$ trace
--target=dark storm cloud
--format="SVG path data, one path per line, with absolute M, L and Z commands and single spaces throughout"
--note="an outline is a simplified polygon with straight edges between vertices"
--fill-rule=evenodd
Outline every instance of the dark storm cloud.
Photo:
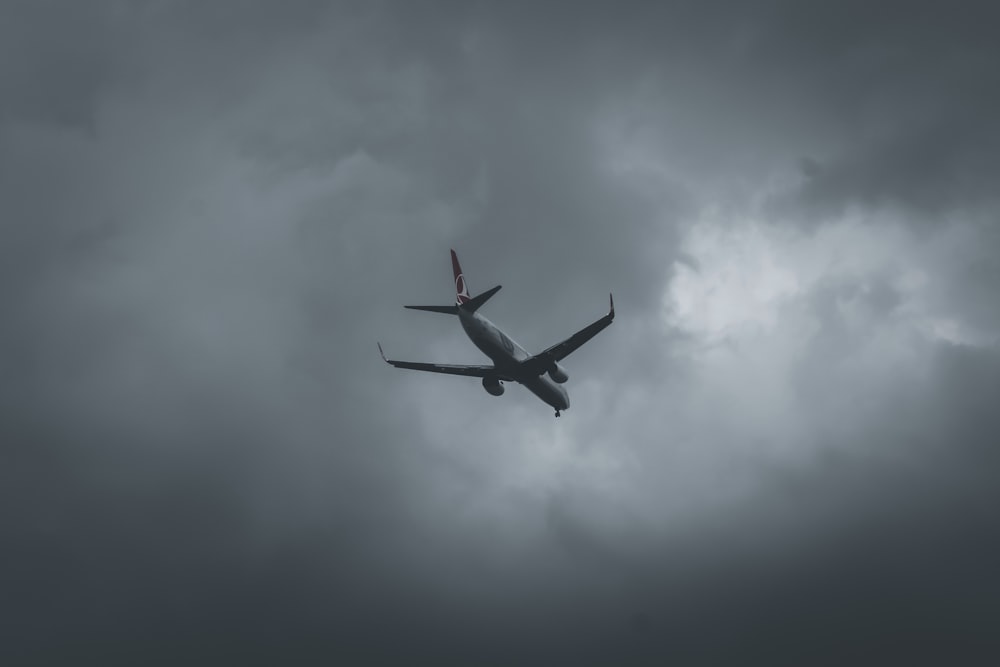
M 13 2 L 4 7 L 2 33 L 4 48 L 3 66 L 0 70 L 0 114 L 6 120 L 13 118 L 27 119 L 86 127 L 92 122 L 93 106 L 102 86 L 116 75 L 114 36 L 105 11 L 51 2 Z
M 990 176 L 997 172 L 997 112 L 1000 96 L 991 81 L 1000 50 L 986 27 L 996 16 L 990 3 L 969 3 L 958 9 L 939 3 L 887 3 L 871 9 L 841 4 L 822 8 L 796 7 L 775 26 L 774 40 L 765 39 L 764 61 L 780 71 L 792 68 L 797 81 L 809 79 L 809 97 L 828 108 L 849 141 L 828 147 L 805 171 L 806 181 L 793 199 L 806 207 L 805 220 L 835 216 L 851 203 L 873 206 L 901 206 L 912 220 L 926 224 L 946 218 L 951 211 L 975 212 L 982 206 L 995 207 L 996 199 Z
M 984 8 L 918 4 L 684 3 L 583 8 L 551 4 L 100 3 L 5 5 L 0 111 L 0 218 L 3 230 L 0 338 L 0 515 L 5 530 L 1 654 L 10 663 L 384 662 L 594 664 L 984 661 L 995 652 L 998 433 L 997 240 L 980 222 L 995 216 L 995 93 L 986 84 L 998 58 Z M 861 208 L 865 224 L 846 230 L 862 259 L 848 271 L 833 262 L 771 309 L 773 328 L 749 335 L 730 326 L 723 336 L 664 320 L 680 310 L 662 303 L 678 270 L 707 282 L 704 301 L 726 286 L 710 282 L 740 256 L 719 236 L 718 257 L 702 257 L 684 245 L 693 222 L 707 211 L 752 211 L 762 192 L 805 240 L 786 251 L 803 267 L 850 204 Z M 390 373 L 375 356 L 376 337 L 403 354 L 472 362 L 476 354 L 444 318 L 399 312 L 398 304 L 449 299 L 449 246 L 458 248 L 475 291 L 504 283 L 489 313 L 532 349 L 548 345 L 599 314 L 612 288 L 620 305 L 615 327 L 573 357 L 574 408 L 553 427 L 550 412 L 512 388 L 501 402 L 456 379 Z M 900 203 L 923 222 L 919 237 L 881 209 Z M 927 329 L 975 339 L 975 344 L 934 338 Z
M 928 224 L 956 209 L 974 214 L 983 206 L 993 207 L 996 198 L 991 179 L 1000 166 L 997 162 L 998 149 L 997 104 L 994 100 L 991 105 L 983 105 L 972 117 L 954 116 L 939 120 L 929 127 L 907 128 L 898 131 L 898 136 L 884 139 L 856 154 L 836 158 L 829 164 L 813 163 L 806 173 L 806 181 L 796 194 L 796 200 L 821 217 L 840 214 L 846 206 L 855 203 L 877 206 L 903 206 L 913 221 Z

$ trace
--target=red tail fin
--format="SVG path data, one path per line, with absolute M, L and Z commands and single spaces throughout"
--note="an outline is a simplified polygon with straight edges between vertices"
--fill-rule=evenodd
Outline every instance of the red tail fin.
M 456 305 L 462 305 L 469 301 L 471 297 L 458 259 L 455 250 L 451 249 L 451 257 L 455 281 L 456 291 Z

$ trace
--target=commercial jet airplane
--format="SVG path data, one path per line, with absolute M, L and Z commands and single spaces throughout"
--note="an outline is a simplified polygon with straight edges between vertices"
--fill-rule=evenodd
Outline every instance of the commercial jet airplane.
M 518 382 L 526 387 L 543 401 L 554 408 L 556 417 L 569 407 L 568 393 L 561 385 L 568 380 L 568 374 L 559 362 L 610 324 L 614 318 L 613 296 L 609 296 L 610 308 L 608 314 L 566 339 L 535 355 L 531 355 L 488 320 L 476 311 L 501 288 L 500 284 L 475 297 L 471 297 L 455 251 L 450 250 L 456 289 L 456 304 L 452 306 L 404 306 L 407 308 L 445 314 L 457 315 L 464 330 L 473 343 L 493 361 L 493 365 L 451 365 L 402 361 L 387 359 L 379 343 L 379 353 L 387 363 L 400 368 L 482 378 L 483 388 L 492 395 L 497 396 L 504 394 L 503 382 Z

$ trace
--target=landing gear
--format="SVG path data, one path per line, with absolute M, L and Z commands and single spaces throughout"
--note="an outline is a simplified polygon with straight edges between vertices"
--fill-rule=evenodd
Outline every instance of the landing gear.
M 561 414 L 559 410 L 556 410 L 555 413 L 555 417 L 560 417 L 560 413 Z

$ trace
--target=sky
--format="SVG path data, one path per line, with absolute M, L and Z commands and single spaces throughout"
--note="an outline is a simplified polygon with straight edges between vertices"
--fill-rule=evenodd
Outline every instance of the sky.
M 9 0 L 0 4 L 0 658 L 2 664 L 665 664 L 994 664 L 1000 653 L 1000 299 L 1000 51 L 996 8 L 985 2 L 426 2 Z M 614 292 L 616 322 L 565 361 L 572 407 L 560 417 L 520 386 L 493 398 L 473 379 L 400 371 L 380 361 L 376 340 L 396 359 L 483 364 L 453 318 L 401 309 L 401 305 L 451 303 L 450 247 L 458 251 L 472 293 L 505 286 L 481 311 L 530 351 L 540 351 L 603 315 Z

